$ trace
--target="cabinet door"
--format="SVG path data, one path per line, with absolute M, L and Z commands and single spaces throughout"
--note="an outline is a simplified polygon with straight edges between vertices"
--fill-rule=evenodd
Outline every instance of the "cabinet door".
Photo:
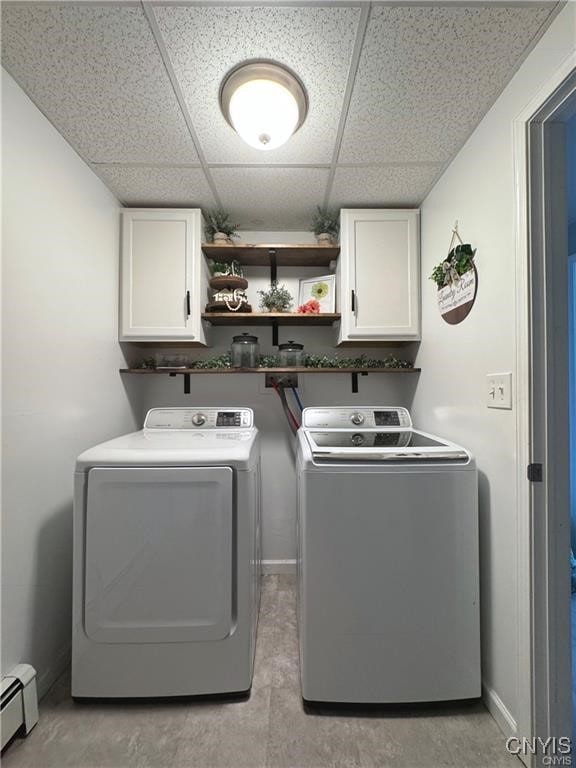
M 348 209 L 341 212 L 342 245 L 341 268 L 342 289 L 341 296 L 342 328 L 340 340 L 412 340 L 420 338 L 419 212 L 415 210 L 360 210 Z
M 196 210 L 131 210 L 123 212 L 121 338 L 125 340 L 186 339 L 199 340 L 200 316 L 200 292 L 198 283 L 201 254 L 200 234 L 201 224 L 200 212 Z

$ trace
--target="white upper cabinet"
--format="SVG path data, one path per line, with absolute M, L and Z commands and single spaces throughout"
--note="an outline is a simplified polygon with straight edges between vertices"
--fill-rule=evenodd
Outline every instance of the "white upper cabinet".
M 371 341 L 404 341 L 420 339 L 420 263 L 419 240 L 419 211 L 412 209 L 342 209 L 341 214 L 341 251 L 338 269 L 341 324 L 338 342 Z
M 199 209 L 184 210 L 129 209 L 122 212 L 121 310 L 120 341 L 186 340 L 206 343 L 201 318 L 206 295 L 207 278 L 205 274 L 206 266 L 201 249 L 202 217 Z

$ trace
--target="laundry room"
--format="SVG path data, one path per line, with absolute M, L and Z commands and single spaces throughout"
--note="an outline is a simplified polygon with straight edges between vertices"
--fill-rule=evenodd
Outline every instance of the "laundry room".
M 2 761 L 7 767 L 296 768 L 482 768 L 571 764 L 572 711 L 570 601 L 570 477 L 576 462 L 567 447 L 576 421 L 567 386 L 574 334 L 568 332 L 569 235 L 575 224 L 566 196 L 576 102 L 576 3 L 551 0 L 370 2 L 366 0 L 14 2 L 2 2 L 1 52 L 2 210 Z

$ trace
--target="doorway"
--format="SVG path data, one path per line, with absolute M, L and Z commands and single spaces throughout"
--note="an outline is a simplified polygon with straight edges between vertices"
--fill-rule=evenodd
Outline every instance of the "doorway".
M 566 210 L 567 224 L 569 341 L 569 383 L 570 463 L 570 532 L 571 554 L 571 639 L 572 675 L 571 679 L 572 691 L 572 743 L 576 745 L 576 567 L 576 111 L 566 122 L 565 131 L 566 188 L 567 202 Z
M 576 259 L 570 260 L 569 241 L 570 209 L 568 183 L 575 157 L 569 144 L 572 121 L 576 121 L 576 68 L 572 59 L 526 111 L 516 125 L 519 242 L 517 247 L 519 279 L 518 298 L 518 490 L 520 517 L 519 597 L 521 621 L 519 672 L 523 710 L 519 726 L 520 736 L 538 740 L 535 754 L 521 755 L 528 765 L 571 765 L 574 759 L 564 751 L 565 741 L 572 735 L 571 604 L 571 549 L 576 546 Z M 572 520 L 572 499 L 574 499 L 574 539 L 571 543 Z M 576 604 L 575 600 L 575 640 L 576 644 Z

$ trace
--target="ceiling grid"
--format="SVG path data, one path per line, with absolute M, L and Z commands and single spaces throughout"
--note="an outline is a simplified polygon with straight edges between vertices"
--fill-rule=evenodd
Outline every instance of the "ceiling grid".
M 218 207 L 222 207 L 222 203 L 208 167 L 189 113 L 178 81 L 170 60 L 169 54 L 165 45 L 150 3 L 142 0 L 142 7 L 159 50 L 162 60 L 187 126 L 208 185 L 214 197 L 214 199 Z
M 247 229 L 306 229 L 315 205 L 322 203 L 337 207 L 417 207 L 509 81 L 560 7 L 556 1 L 512 2 L 341 2 L 337 0 L 266 2 L 231 0 L 112 2 L 6 2 L 2 4 L 2 64 L 50 121 L 125 206 L 224 207 Z M 310 106 L 305 124 L 284 146 L 266 153 L 247 147 L 226 122 L 219 109 L 218 96 L 221 79 L 238 63 L 255 57 L 275 60 L 295 70 L 307 88 Z M 449 56 L 450 49 L 467 50 L 467 57 Z
M 368 3 L 362 10 L 359 22 L 346 89 L 344 97 L 334 149 L 330 171 L 328 179 L 323 203 L 325 208 L 329 207 L 332 188 L 346 122 L 355 81 L 357 74 L 362 49 L 367 29 L 370 12 L 371 3 Z

